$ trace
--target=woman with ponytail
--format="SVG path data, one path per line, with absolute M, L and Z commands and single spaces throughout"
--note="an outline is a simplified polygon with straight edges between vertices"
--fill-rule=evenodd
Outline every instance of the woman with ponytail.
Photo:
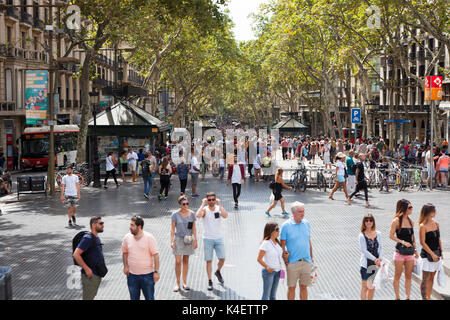
M 390 233 L 390 238 L 397 243 L 395 248 L 394 261 L 395 272 L 393 282 L 394 289 L 397 300 L 400 300 L 399 287 L 400 280 L 404 267 L 405 273 L 405 288 L 406 300 L 409 300 L 410 296 L 411 285 L 413 268 L 414 268 L 414 259 L 418 257 L 415 241 L 413 223 L 409 216 L 411 215 L 413 207 L 409 201 L 405 199 L 402 199 L 397 202 L 397 205 L 395 217 L 391 224 Z

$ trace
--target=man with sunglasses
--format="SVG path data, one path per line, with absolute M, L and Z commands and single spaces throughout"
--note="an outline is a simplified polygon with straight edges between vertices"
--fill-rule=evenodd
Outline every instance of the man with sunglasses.
M 85 234 L 79 243 L 73 254 L 73 257 L 77 263 L 82 268 L 81 273 L 83 296 L 83 300 L 93 300 L 96 295 L 103 275 L 99 274 L 103 271 L 98 267 L 102 266 L 106 269 L 104 262 L 104 258 L 102 250 L 102 244 L 98 234 L 104 232 L 104 223 L 99 215 L 90 219 L 90 233 Z
M 215 193 L 209 192 L 202 201 L 201 207 L 197 211 L 196 216 L 198 219 L 203 218 L 204 224 L 204 232 L 203 236 L 204 244 L 204 252 L 206 264 L 206 268 L 208 277 L 208 285 L 207 289 L 210 291 L 213 290 L 212 275 L 212 263 L 214 252 L 215 251 L 219 261 L 215 275 L 220 283 L 223 284 L 224 282 L 223 278 L 220 272 L 225 262 L 225 248 L 221 228 L 221 218 L 226 219 L 229 215 L 222 205 L 220 199 L 217 199 Z

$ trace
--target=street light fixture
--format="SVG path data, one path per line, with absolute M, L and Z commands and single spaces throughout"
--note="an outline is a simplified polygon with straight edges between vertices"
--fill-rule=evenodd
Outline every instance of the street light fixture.
M 93 136 L 93 153 L 94 151 L 92 167 L 93 166 L 93 188 L 101 188 L 100 175 L 100 166 L 98 154 L 98 149 L 97 132 L 96 123 L 97 109 L 99 105 L 99 101 L 100 95 L 98 91 L 94 87 L 89 94 L 90 98 L 90 102 L 92 106 L 92 114 L 94 119 Z

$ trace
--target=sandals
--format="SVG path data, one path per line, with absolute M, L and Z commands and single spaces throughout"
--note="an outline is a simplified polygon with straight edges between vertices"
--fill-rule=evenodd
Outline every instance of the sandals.
M 176 285 L 173 290 L 173 292 L 179 292 L 180 288 L 178 285 Z
M 190 289 L 191 288 L 186 285 L 184 283 L 182 286 L 184 290 L 189 291 Z

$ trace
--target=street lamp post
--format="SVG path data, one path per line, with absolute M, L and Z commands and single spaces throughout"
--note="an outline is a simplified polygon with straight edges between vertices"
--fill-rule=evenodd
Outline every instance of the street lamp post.
M 92 92 L 88 93 L 91 99 L 92 109 L 92 114 L 94 119 L 93 136 L 93 152 L 94 152 L 92 165 L 93 169 L 93 188 L 101 188 L 100 175 L 100 166 L 98 154 L 97 128 L 96 125 L 97 108 L 98 106 L 97 102 L 99 101 L 99 93 L 93 88 Z

